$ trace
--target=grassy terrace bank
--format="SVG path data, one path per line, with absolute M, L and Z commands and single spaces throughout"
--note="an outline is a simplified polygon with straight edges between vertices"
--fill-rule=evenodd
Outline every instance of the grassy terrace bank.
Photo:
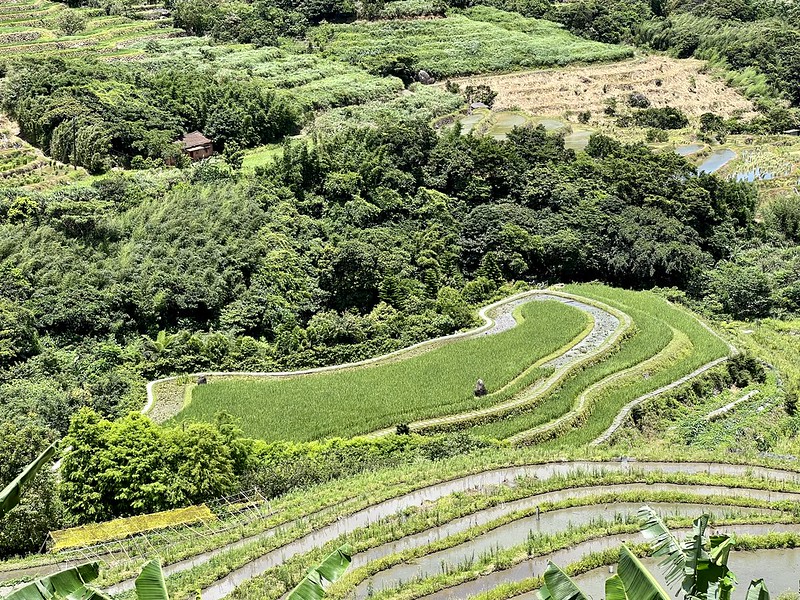
M 579 372 L 527 413 L 483 425 L 474 429 L 474 433 L 501 438 L 509 438 L 519 443 L 545 443 L 551 450 L 555 442 L 561 448 L 577 447 L 589 443 L 603 432 L 625 404 L 644 394 L 676 380 L 705 364 L 728 353 L 725 342 L 705 328 L 696 317 L 649 292 L 635 292 L 593 284 L 568 286 L 566 291 L 609 304 L 631 316 L 636 330 L 611 356 Z M 536 429 L 574 411 L 579 397 L 586 392 L 582 409 L 563 422 L 563 426 L 539 435 L 532 434 Z
M 558 302 L 536 302 L 525 303 L 517 312 L 522 321 L 518 326 L 498 334 L 460 341 L 394 362 L 327 373 L 284 379 L 229 379 L 194 388 L 191 404 L 178 417 L 183 420 L 211 420 L 217 412 L 224 410 L 234 415 L 248 435 L 269 440 L 311 440 L 333 435 L 344 436 L 358 435 L 399 423 L 461 412 L 484 406 L 488 400 L 474 397 L 473 390 L 476 380 L 482 377 L 490 393 L 507 384 L 540 359 L 567 345 L 585 329 L 588 320 L 581 311 Z M 541 369 L 540 377 L 546 375 L 547 370 Z
M 527 17 L 485 6 L 477 6 L 461 11 L 454 11 L 440 19 L 364 22 L 321 29 L 316 40 L 326 54 L 352 64 L 368 67 L 378 58 L 388 55 L 405 54 L 414 56 L 414 68 L 425 69 L 438 78 L 477 73 L 516 71 L 539 66 L 556 66 L 579 62 L 587 63 L 616 60 L 633 56 L 632 48 L 595 42 L 575 36 L 556 23 Z

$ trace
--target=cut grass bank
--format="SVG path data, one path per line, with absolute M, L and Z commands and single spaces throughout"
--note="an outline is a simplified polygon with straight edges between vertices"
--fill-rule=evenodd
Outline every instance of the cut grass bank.
M 537 301 L 524 304 L 516 313 L 523 318 L 518 326 L 498 334 L 459 341 L 416 355 L 390 362 L 333 372 L 277 379 L 226 379 L 195 388 L 191 404 L 177 417 L 181 420 L 211 420 L 220 410 L 234 414 L 247 435 L 269 440 L 291 440 L 306 441 L 332 436 L 354 436 L 397 424 L 461 412 L 485 406 L 492 399 L 475 397 L 473 391 L 476 379 L 483 379 L 489 392 L 495 391 L 507 384 L 540 359 L 567 345 L 584 330 L 588 319 L 581 311 L 559 302 Z M 540 378 L 548 372 L 542 368 Z

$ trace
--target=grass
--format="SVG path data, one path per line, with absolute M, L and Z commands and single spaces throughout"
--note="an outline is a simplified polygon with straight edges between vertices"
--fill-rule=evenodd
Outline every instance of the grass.
M 728 353 L 725 343 L 705 329 L 695 317 L 649 292 L 634 292 L 593 284 L 566 287 L 569 292 L 598 300 L 620 309 L 632 317 L 637 330 L 615 354 L 577 374 L 531 411 L 516 417 L 482 425 L 473 429 L 474 433 L 493 437 L 506 438 L 528 431 L 559 418 L 570 411 L 583 391 L 607 378 L 632 368 L 655 356 L 670 344 L 676 331 L 687 338 L 679 357 L 672 351 L 656 364 L 640 372 L 635 371 L 611 385 L 599 388 L 588 403 L 588 413 L 578 420 L 577 427 L 558 432 L 557 439 L 546 441 L 547 447 L 575 447 L 587 444 L 603 432 L 624 405 L 637 397 L 682 377 L 700 366 Z
M 451 12 L 443 19 L 365 22 L 321 28 L 318 42 L 326 55 L 370 69 L 379 66 L 387 57 L 399 55 L 412 56 L 414 69 L 424 69 L 439 78 L 478 73 L 512 71 L 542 66 L 556 66 L 579 62 L 594 62 L 615 60 L 632 56 L 632 49 L 595 42 L 576 37 L 555 23 L 534 19 L 484 6 L 478 6 L 461 12 Z
M 346 533 L 342 537 L 310 552 L 296 555 L 238 589 L 235 598 L 267 597 L 276 599 L 296 582 L 297 575 L 333 547 L 340 545 L 345 539 L 361 551 L 436 527 L 484 509 L 545 492 L 577 488 L 600 487 L 600 494 L 539 506 L 544 511 L 571 506 L 631 500 L 645 496 L 654 500 L 686 502 L 707 500 L 693 495 L 690 487 L 703 484 L 760 489 L 796 490 L 796 486 L 761 480 L 717 475 L 670 473 L 587 473 L 579 471 L 566 476 L 543 479 L 522 479 L 514 486 L 502 486 L 485 489 L 480 493 L 459 493 L 443 497 L 435 502 L 418 507 L 409 507 L 395 516 Z M 173 598 L 190 597 L 193 591 L 207 586 L 261 556 L 336 520 L 336 514 L 347 515 L 356 510 L 356 504 L 336 506 L 334 511 L 280 529 L 274 536 L 247 542 L 213 558 L 208 562 L 169 577 L 167 584 Z M 392 554 L 352 574 L 348 581 L 356 583 L 368 575 L 398 563 L 461 543 L 497 526 L 534 513 L 535 507 L 500 517 L 495 522 L 473 527 L 454 536 L 444 537 L 433 545 L 414 548 L 399 554 Z M 609 485 L 641 482 L 675 483 L 686 487 L 686 491 L 633 493 L 621 492 L 606 493 Z M 707 496 L 708 503 L 728 507 L 772 507 L 787 511 L 790 503 L 738 498 L 734 488 L 729 496 Z M 125 571 L 114 568 L 104 571 L 102 586 L 135 574 L 136 568 L 128 565 Z M 190 557 L 199 554 L 203 549 L 218 547 L 205 538 L 196 540 L 195 546 L 188 546 Z M 169 547 L 164 558 L 168 564 L 176 560 Z M 274 519 L 283 516 L 283 510 L 274 510 Z M 265 590 L 270 590 L 268 597 L 258 595 Z M 289 500 L 286 504 L 290 510 L 296 507 Z M 381 497 L 392 497 L 380 489 Z M 306 502 L 311 499 L 306 495 L 300 502 Z M 131 598 L 131 594 L 124 594 L 121 599 Z
M 353 436 L 400 423 L 457 413 L 484 406 L 486 400 L 473 396 L 473 387 L 478 378 L 483 378 L 490 393 L 506 385 L 537 361 L 564 346 L 584 329 L 587 320 L 581 311 L 557 302 L 531 302 L 521 308 L 522 324 L 500 334 L 451 343 L 406 359 L 341 371 L 282 379 L 257 380 L 235 379 L 217 381 L 195 389 L 192 402 L 179 416 L 178 420 L 211 420 L 217 412 L 225 410 L 238 419 L 246 434 L 269 440 L 310 440 L 333 436 Z

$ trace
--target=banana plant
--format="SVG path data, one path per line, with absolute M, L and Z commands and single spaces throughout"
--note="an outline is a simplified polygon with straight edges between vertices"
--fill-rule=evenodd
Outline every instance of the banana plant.
M 623 544 L 620 550 L 618 572 L 606 581 L 605 590 L 605 600 L 670 600 L 669 594 L 663 589 L 632 552 Z M 582 591 L 562 570 L 550 561 L 544 575 L 545 585 L 540 589 L 538 595 L 541 600 L 589 600 L 589 596 Z
M 736 585 L 736 578 L 727 565 L 730 552 L 735 543 L 735 538 L 724 535 L 716 536 L 707 534 L 708 516 L 704 515 L 694 521 L 692 532 L 682 544 L 649 506 L 643 506 L 639 512 L 643 533 L 651 542 L 653 556 L 662 557 L 660 564 L 669 586 L 680 581 L 684 600 L 730 600 Z M 617 573 L 605 582 L 605 600 L 669 600 L 670 594 L 660 586 L 653 576 L 624 543 L 620 551 Z M 588 600 L 588 596 L 556 565 L 550 562 L 544 574 L 545 584 L 539 592 L 540 600 Z M 770 600 L 770 595 L 762 578 L 751 582 L 744 600 Z
M 9 484 L 0 493 L 0 518 L 18 505 L 22 496 L 23 488 L 47 463 L 52 458 L 56 451 L 57 444 L 53 443 L 32 462 Z
M 735 543 L 735 538 L 725 535 L 711 536 L 707 535 L 708 515 L 702 515 L 693 522 L 692 532 L 681 545 L 658 515 L 648 506 L 643 506 L 638 513 L 642 526 L 642 532 L 645 538 L 651 540 L 653 556 L 664 557 L 659 565 L 663 570 L 668 586 L 680 581 L 686 599 L 729 600 L 737 582 L 727 565 L 729 554 Z
M 99 576 L 99 565 L 95 562 L 74 567 L 37 580 L 4 597 L 3 600 L 114 600 L 109 596 L 92 588 L 88 585 Z M 323 562 L 309 571 L 301 582 L 288 596 L 288 600 L 320 600 L 325 597 L 324 585 L 337 581 L 350 565 L 353 551 L 349 545 L 343 545 L 325 558 Z M 161 565 L 159 560 L 151 560 L 144 567 L 135 582 L 136 600 L 170 600 Z

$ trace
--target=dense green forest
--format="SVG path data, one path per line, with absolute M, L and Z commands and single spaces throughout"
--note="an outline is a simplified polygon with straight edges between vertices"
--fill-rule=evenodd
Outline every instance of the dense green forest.
M 563 134 L 529 126 L 515 128 L 503 139 L 465 134 L 451 116 L 477 97 L 453 84 L 438 89 L 413 83 L 424 66 L 434 78 L 630 57 L 635 47 L 706 59 L 755 101 L 756 116 L 701 116 L 702 134 L 777 133 L 800 126 L 800 16 L 795 5 L 754 0 L 688 2 L 493 0 L 474 6 L 463 1 L 409 2 L 175 0 L 164 5 L 188 34 L 210 36 L 194 49 L 149 39 L 140 61 L 110 61 L 91 56 L 3 57 L 0 108 L 20 126 L 20 136 L 52 159 L 104 175 L 80 185 L 49 190 L 7 187 L 0 188 L 0 446 L 11 449 L 0 467 L 0 481 L 8 481 L 49 442 L 62 439 L 71 449 L 59 477 L 47 470 L 39 474 L 20 509 L 2 518 L 0 558 L 38 551 L 49 529 L 197 503 L 257 485 L 269 496 L 363 470 L 449 457 L 499 443 L 459 434 L 272 444 L 246 439 L 224 414 L 214 423 L 161 427 L 140 414 L 148 379 L 207 370 L 274 371 L 338 364 L 375 356 L 475 325 L 475 308 L 528 285 L 597 280 L 625 288 L 652 289 L 718 320 L 782 317 L 800 314 L 800 199 L 794 190 L 760 205 L 757 186 L 705 173 L 679 155 L 595 132 L 584 152 L 566 148 Z M 665 131 L 686 127 L 690 119 L 677 107 L 640 107 L 619 115 L 619 123 Z M 173 142 L 193 129 L 212 137 L 221 156 L 192 164 Z M 249 171 L 242 170 L 242 149 L 280 143 L 274 158 Z M 717 376 L 714 389 L 751 382 L 737 373 L 752 370 L 763 383 L 763 368 L 748 357 L 748 365 Z M 462 48 L 414 49 L 415 39 L 435 36 L 468 40 Z M 496 54 L 491 43 L 469 45 L 469 38 L 490 29 L 515 40 Z M 565 46 L 521 64 L 543 38 L 565 40 Z M 380 50 L 367 51 L 377 26 L 385 36 Z M 441 22 L 403 20 L 419 16 L 442 16 Z

